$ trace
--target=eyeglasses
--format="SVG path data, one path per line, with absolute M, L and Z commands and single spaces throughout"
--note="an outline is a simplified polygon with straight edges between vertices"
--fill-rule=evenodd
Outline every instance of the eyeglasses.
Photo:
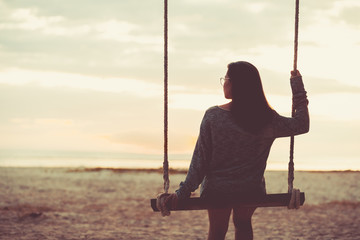
M 220 80 L 220 84 L 223 86 L 226 80 L 227 80 L 231 79 L 227 77 L 221 77 Z

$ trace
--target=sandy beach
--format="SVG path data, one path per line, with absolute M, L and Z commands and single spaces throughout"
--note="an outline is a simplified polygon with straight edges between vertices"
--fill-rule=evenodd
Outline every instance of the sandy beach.
M 84 171 L 80 169 L 60 168 L 0 168 L 0 239 L 176 239 L 206 239 L 208 224 L 207 211 L 190 211 L 172 212 L 171 216 L 164 218 L 158 213 L 154 213 L 150 207 L 149 200 L 162 191 L 162 173 L 147 171 L 114 171 L 110 170 Z M 360 172 L 295 172 L 295 186 L 305 192 L 306 196 L 305 206 L 298 210 L 288 210 L 284 208 L 258 208 L 253 216 L 254 239 L 360 239 Z M 287 172 L 266 172 L 267 189 L 269 193 L 287 192 Z M 171 185 L 171 191 L 175 190 L 180 182 L 185 176 L 184 172 L 170 175 Z M 234 229 L 231 223 L 225 239 L 234 239 Z

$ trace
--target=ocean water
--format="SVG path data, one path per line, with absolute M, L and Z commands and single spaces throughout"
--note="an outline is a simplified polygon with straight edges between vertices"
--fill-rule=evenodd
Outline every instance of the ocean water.
M 106 152 L 90 152 L 68 151 L 48 151 L 0 150 L 0 167 L 62 167 L 85 168 L 93 168 L 97 167 L 108 168 L 161 168 L 163 164 L 163 155 L 159 154 L 140 154 L 128 153 Z M 345 160 L 340 161 L 337 159 L 295 159 L 295 170 L 321 170 L 325 171 L 338 170 L 359 170 L 359 160 L 355 159 Z M 169 154 L 169 167 L 176 169 L 188 169 L 191 159 L 191 154 Z M 288 166 L 288 158 L 285 157 L 279 160 L 270 157 L 267 164 L 267 170 L 287 170 Z

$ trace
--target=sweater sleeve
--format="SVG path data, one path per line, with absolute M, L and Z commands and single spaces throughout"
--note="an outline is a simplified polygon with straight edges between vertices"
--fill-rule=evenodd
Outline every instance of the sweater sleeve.
M 295 109 L 295 115 L 290 118 L 286 117 L 276 114 L 273 122 L 272 129 L 273 137 L 277 138 L 278 137 L 285 137 L 295 135 L 303 134 L 309 132 L 309 118 L 307 93 L 304 88 L 304 86 L 301 75 L 290 79 L 293 97 L 293 105 Z
M 211 129 L 210 125 L 209 116 L 205 114 L 200 127 L 200 132 L 194 151 L 188 172 L 185 181 L 180 183 L 180 186 L 176 193 L 179 199 L 185 199 L 190 197 L 191 193 L 197 189 L 203 180 L 207 170 L 210 161 L 211 155 L 212 144 L 211 143 Z

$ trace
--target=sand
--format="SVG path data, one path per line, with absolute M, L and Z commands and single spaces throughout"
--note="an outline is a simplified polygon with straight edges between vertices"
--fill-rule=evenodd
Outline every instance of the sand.
M 206 239 L 208 227 L 207 211 L 192 211 L 172 212 L 171 216 L 165 218 L 151 211 L 149 200 L 162 191 L 162 177 L 159 173 L 138 171 L 128 172 L 124 171 L 114 172 L 110 170 L 94 171 L 76 171 L 64 168 L 0 168 L 0 239 L 168 239 Z M 306 193 L 306 203 L 300 210 L 288 210 L 284 208 L 258 208 L 253 216 L 254 239 L 360 239 L 360 172 L 295 172 L 295 186 L 299 188 Z M 268 193 L 287 192 L 287 172 L 267 172 L 266 176 Z M 184 179 L 185 174 L 171 174 L 171 191 L 175 190 L 179 182 Z M 234 227 L 230 224 L 226 239 L 234 239 Z

